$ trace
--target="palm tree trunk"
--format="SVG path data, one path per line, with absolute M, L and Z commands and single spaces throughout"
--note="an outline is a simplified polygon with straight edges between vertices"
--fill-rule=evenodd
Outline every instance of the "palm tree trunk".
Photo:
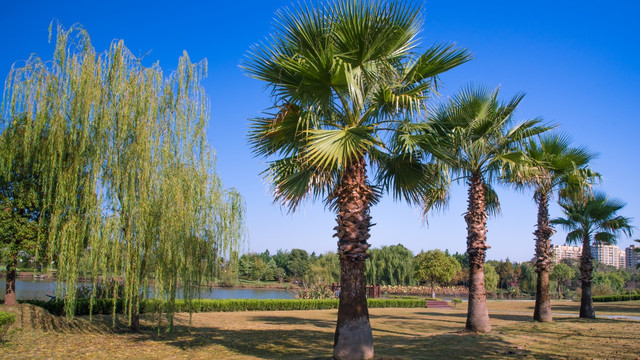
M 536 269 L 537 275 L 536 298 L 534 312 L 534 320 L 542 322 L 551 322 L 552 318 L 549 289 L 549 272 L 551 261 L 551 246 L 550 238 L 553 233 L 553 229 L 549 226 L 548 197 L 546 193 L 542 192 L 537 195 L 538 209 L 537 228 L 534 234 L 536 237 Z
M 580 260 L 581 284 L 582 290 L 580 311 L 579 318 L 586 318 L 595 319 L 595 312 L 593 306 L 591 282 L 593 268 L 589 235 L 585 234 L 583 238 L 583 248 Z
M 15 292 L 17 265 L 18 254 L 17 251 L 11 251 L 9 257 L 9 261 L 6 266 L 6 291 L 4 299 L 4 305 L 10 306 L 14 306 L 18 305 Z
M 338 252 L 340 257 L 341 275 L 341 284 L 337 325 L 335 333 L 333 354 L 335 359 L 372 359 L 374 354 L 373 340 L 366 299 L 366 284 L 364 270 L 367 254 L 370 223 L 371 217 L 369 213 L 372 190 L 367 184 L 366 173 L 366 167 L 364 159 L 360 159 L 346 166 L 335 193 L 338 210 L 336 232 L 335 236 L 339 238 L 338 245 Z
M 484 264 L 486 255 L 486 251 L 489 247 L 486 243 L 486 220 L 487 218 L 485 200 L 484 183 L 480 174 L 472 174 L 469 186 L 468 210 L 465 216 L 465 220 L 467 224 L 467 252 L 469 256 L 469 296 L 466 329 L 470 331 L 479 332 L 490 332 L 491 328 L 486 301 L 486 293 L 484 281 Z

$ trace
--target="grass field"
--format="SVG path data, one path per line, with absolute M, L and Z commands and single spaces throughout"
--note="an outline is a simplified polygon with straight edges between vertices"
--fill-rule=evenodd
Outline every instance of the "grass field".
M 75 358 L 116 359 L 330 359 L 337 310 L 212 313 L 193 314 L 192 325 L 188 326 L 189 314 L 178 314 L 176 333 L 159 335 L 151 326 L 151 318 L 146 318 L 144 330 L 138 334 L 130 333 L 122 326 L 112 331 L 110 317 L 99 318 L 90 323 L 84 316 L 70 323 L 27 305 L 21 305 L 19 309 L 0 306 L 0 310 L 18 312 L 17 320 L 0 348 L 0 358 L 13 359 L 71 359 Z M 374 334 L 376 358 L 383 359 L 640 359 L 640 320 L 602 319 L 591 321 L 579 320 L 576 316 L 556 316 L 553 323 L 541 324 L 532 322 L 533 301 L 489 301 L 493 333 L 478 335 L 463 332 L 466 310 L 464 303 L 453 309 L 370 309 L 370 316 Z M 595 304 L 597 315 L 620 315 L 640 317 L 640 301 Z M 565 301 L 553 302 L 553 313 L 577 314 L 579 304 Z

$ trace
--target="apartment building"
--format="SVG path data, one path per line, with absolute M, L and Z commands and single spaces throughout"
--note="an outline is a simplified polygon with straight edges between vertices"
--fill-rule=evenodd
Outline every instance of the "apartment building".
M 560 245 L 552 244 L 552 251 L 554 262 L 557 263 L 561 262 L 561 260 L 566 259 L 579 259 L 582 253 L 582 247 L 580 246 Z
M 591 246 L 592 254 L 593 258 L 602 263 L 606 265 L 614 266 L 617 268 L 622 268 L 626 267 L 626 253 L 617 246 L 613 245 L 607 245 L 601 242 L 595 241 Z
M 626 261 L 626 267 L 629 268 L 635 268 L 640 262 L 640 252 L 637 252 L 638 246 L 634 244 L 625 249 Z

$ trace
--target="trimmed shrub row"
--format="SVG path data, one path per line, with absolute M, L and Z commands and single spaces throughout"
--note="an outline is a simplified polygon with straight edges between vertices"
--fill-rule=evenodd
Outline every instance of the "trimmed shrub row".
M 52 314 L 57 316 L 61 316 L 65 314 L 64 307 L 64 300 L 58 300 L 44 301 L 38 300 L 24 300 L 19 303 L 25 303 L 41 307 L 45 309 Z M 112 314 L 113 308 L 113 301 L 109 299 L 96 299 L 93 303 L 93 314 Z M 89 300 L 83 299 L 78 299 L 76 303 L 76 315 L 89 315 L 90 311 L 90 304 Z M 118 300 L 116 304 L 116 313 L 123 313 L 124 302 L 122 300 Z
M 611 295 L 593 296 L 593 301 L 596 302 L 608 302 L 623 301 L 636 300 L 640 300 L 640 294 L 621 294 L 617 295 Z
M 311 310 L 338 309 L 338 299 L 199 299 L 188 302 L 183 300 L 176 300 L 174 307 L 174 312 L 223 312 L 246 311 Z M 417 308 L 425 306 L 425 300 L 417 299 L 375 299 L 367 299 L 369 308 Z M 62 300 L 47 301 L 29 300 L 24 302 L 44 308 L 54 315 L 64 315 L 64 304 Z M 111 314 L 113 307 L 112 300 L 106 299 L 94 300 L 93 314 Z M 167 304 L 154 300 L 148 300 L 141 303 L 141 313 L 150 312 L 157 312 L 161 306 L 163 311 L 167 312 Z M 89 300 L 77 300 L 76 315 L 89 315 Z M 120 299 L 117 303 L 116 311 L 121 314 L 123 307 L 123 303 Z

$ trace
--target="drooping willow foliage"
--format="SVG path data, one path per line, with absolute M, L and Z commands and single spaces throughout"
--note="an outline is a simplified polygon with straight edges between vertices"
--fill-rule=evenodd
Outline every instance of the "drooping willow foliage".
M 124 283 L 124 299 L 129 320 L 136 326 L 140 300 L 147 294 L 147 286 L 153 281 L 153 296 L 166 302 L 170 314 L 177 295 L 189 299 L 196 295 L 197 286 L 212 280 L 222 259 L 238 248 L 244 231 L 244 202 L 236 190 L 226 190 L 214 170 L 212 154 L 206 138 L 205 126 L 209 118 L 208 103 L 201 82 L 207 71 L 206 60 L 192 64 L 186 52 L 180 57 L 177 70 L 166 76 L 158 64 L 146 67 L 127 49 L 122 41 L 113 41 L 108 51 L 97 53 L 92 46 L 87 32 L 78 24 L 66 30 L 59 25 L 56 30 L 55 51 L 52 61 L 44 61 L 34 55 L 21 66 L 14 65 L 5 82 L 2 115 L 2 131 L 12 131 L 11 123 L 20 117 L 27 119 L 20 147 L 37 170 L 44 189 L 43 221 L 47 221 L 46 256 L 56 262 L 60 296 L 64 294 L 67 314 L 73 314 L 76 296 L 79 257 L 83 252 L 90 251 L 93 283 L 111 278 Z M 1 171 L 8 172 L 8 164 L 1 164 Z

